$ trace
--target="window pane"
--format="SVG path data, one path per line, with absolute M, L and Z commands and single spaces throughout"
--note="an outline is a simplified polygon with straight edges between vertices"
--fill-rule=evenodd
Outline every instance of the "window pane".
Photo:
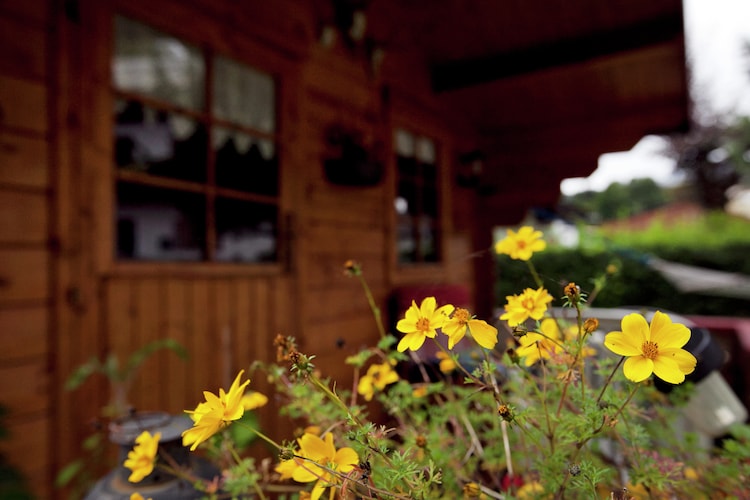
M 425 138 L 421 138 L 416 141 L 415 153 L 417 160 L 423 163 L 434 163 L 436 160 L 435 144 L 429 139 Z
M 398 174 L 402 177 L 413 177 L 417 175 L 417 161 L 412 157 L 397 156 L 397 166 Z
M 264 262 L 275 261 L 277 257 L 277 227 L 278 210 L 276 206 L 226 198 L 218 198 L 216 203 L 217 250 L 216 259 L 220 261 L 245 262 Z
M 193 110 L 204 110 L 204 91 L 205 69 L 202 53 L 195 47 L 140 23 L 118 16 L 115 20 L 115 43 L 112 67 L 114 85 L 119 90 L 137 93 Z
M 116 105 L 115 122 L 115 164 L 122 169 L 142 171 L 154 175 L 198 182 L 206 182 L 207 131 L 203 125 L 186 116 L 154 109 L 136 101 L 118 101 Z
M 273 196 L 278 195 L 278 169 L 274 143 L 268 140 L 256 138 L 240 132 L 217 128 L 214 132 L 214 149 L 216 169 L 216 182 L 218 186 L 248 192 Z
M 122 259 L 168 261 L 198 261 L 204 259 L 205 237 L 205 198 L 198 194 L 128 183 L 119 183 L 117 189 L 117 256 Z
M 419 213 L 419 201 L 417 197 L 417 187 L 412 180 L 401 180 L 398 184 L 398 195 L 397 200 L 400 199 L 404 201 L 398 202 L 405 208 L 407 213 L 411 215 L 415 215 Z
M 438 214 L 438 199 L 437 170 L 435 165 L 425 164 L 422 167 L 423 178 L 422 191 L 422 209 L 425 214 L 436 218 Z
M 275 92 L 273 78 L 267 74 L 223 57 L 216 57 L 214 66 L 213 111 L 216 117 L 238 124 L 245 125 L 261 131 L 270 133 L 275 130 Z
M 397 257 L 399 263 L 410 263 L 417 262 L 417 242 L 414 227 L 414 218 L 407 216 L 399 217 L 397 225 Z
M 412 133 L 402 129 L 396 129 L 394 136 L 394 149 L 399 156 L 408 157 L 414 157 L 416 152 L 416 142 Z
M 438 243 L 438 237 L 435 219 L 428 217 L 421 217 L 419 221 L 419 253 L 421 258 L 420 260 L 424 262 L 436 262 L 439 260 Z

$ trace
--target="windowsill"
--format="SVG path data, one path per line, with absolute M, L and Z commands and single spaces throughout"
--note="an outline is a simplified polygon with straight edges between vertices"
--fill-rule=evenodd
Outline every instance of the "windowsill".
M 243 264 L 223 262 L 180 262 L 132 261 L 115 261 L 104 274 L 107 277 L 119 277 L 123 276 L 132 277 L 137 276 L 160 277 L 199 278 L 273 276 L 279 275 L 285 272 L 284 264 L 278 263 L 253 263 Z

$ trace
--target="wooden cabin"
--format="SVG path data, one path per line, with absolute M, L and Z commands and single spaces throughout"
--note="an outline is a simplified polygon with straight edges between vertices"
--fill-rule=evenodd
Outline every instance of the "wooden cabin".
M 677 0 L 491 2 L 467 0 L 1 0 L 0 9 L 0 403 L 10 411 L 5 422 L 12 436 L 0 448 L 8 460 L 22 469 L 40 498 L 54 498 L 53 477 L 76 455 L 109 396 L 107 382 L 93 376 L 79 391 L 67 392 L 62 385 L 75 368 L 95 356 L 117 355 L 121 360 L 154 339 L 175 338 L 190 351 L 188 363 L 164 351 L 145 362 L 129 394 L 136 409 L 178 412 L 195 406 L 204 390 L 216 390 L 254 359 L 272 360 L 275 334 L 294 335 L 324 373 L 347 380 L 343 357 L 378 339 L 375 324 L 358 283 L 342 274 L 347 258 L 361 262 L 377 302 L 385 312 L 389 299 L 406 287 L 434 290 L 462 286 L 469 306 L 483 316 L 493 310 L 491 227 L 517 223 L 530 207 L 555 204 L 562 178 L 590 174 L 600 153 L 631 148 L 644 134 L 681 131 L 689 121 L 681 2 Z M 265 422 L 273 435 L 276 420 L 270 407 Z

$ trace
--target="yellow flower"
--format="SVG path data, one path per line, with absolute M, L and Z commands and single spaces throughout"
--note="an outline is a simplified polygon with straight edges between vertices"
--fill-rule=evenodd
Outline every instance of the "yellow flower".
M 697 361 L 693 355 L 682 348 L 690 339 L 691 333 L 686 326 L 673 322 L 667 314 L 657 311 L 653 316 L 650 326 L 642 315 L 635 313 L 626 315 L 621 322 L 622 331 L 612 331 L 605 336 L 605 346 L 616 354 L 627 357 L 623 369 L 625 376 L 633 382 L 639 382 L 645 380 L 653 373 L 662 380 L 674 384 L 683 383 L 686 374 L 692 373 L 695 368 Z
M 426 385 L 425 384 L 421 384 L 421 385 L 415 387 L 412 392 L 413 397 L 417 398 L 421 398 L 426 396 L 428 393 L 428 389 Z
M 468 330 L 473 339 L 481 346 L 488 349 L 493 349 L 497 342 L 497 329 L 484 321 L 472 318 L 468 310 L 457 307 L 453 315 L 442 328 L 442 332 L 446 334 L 449 338 L 448 349 L 452 349 L 465 335 Z
M 281 461 L 275 468 L 275 471 L 280 474 L 279 480 L 291 479 L 296 469 L 299 465 L 296 461 L 298 459 L 290 459 Z
M 525 366 L 531 366 L 541 359 L 548 359 L 555 353 L 563 349 L 560 345 L 561 335 L 557 323 L 554 319 L 548 318 L 543 320 L 540 326 L 541 333 L 535 332 L 530 332 L 519 339 L 521 345 L 516 351 L 517 355 L 523 358 Z
M 144 498 L 140 493 L 136 492 L 134 493 L 132 493 L 130 497 L 130 500 L 144 500 Z M 146 500 L 152 500 L 150 497 Z
M 530 226 L 522 226 L 517 233 L 510 229 L 507 230 L 506 238 L 496 243 L 495 248 L 496 253 L 509 255 L 513 259 L 527 261 L 531 258 L 534 252 L 543 251 L 546 247 L 546 242 L 542 239 L 543 233 Z
M 437 351 L 436 356 L 439 360 L 439 368 L 441 372 L 446 374 L 450 373 L 456 369 L 457 365 L 454 359 L 449 356 L 449 355 L 442 351 Z
M 471 482 L 463 485 L 463 498 L 468 499 L 477 498 L 481 500 L 486 500 L 488 497 L 482 491 L 480 486 L 477 483 Z
M 405 317 L 399 320 L 396 326 L 397 330 L 405 334 L 400 341 L 397 347 L 398 352 L 404 352 L 407 348 L 414 351 L 418 350 L 423 344 L 426 338 L 434 338 L 436 335 L 436 329 L 441 327 L 448 321 L 448 317 L 454 310 L 454 305 L 445 305 L 438 308 L 435 297 L 427 297 L 422 302 L 419 308 L 413 300 L 411 307 L 406 311 Z
M 268 401 L 268 397 L 261 393 L 256 391 L 251 391 L 244 395 L 241 400 L 241 403 L 245 411 L 249 411 L 266 405 Z
M 190 450 L 195 450 L 197 446 L 208 439 L 221 429 L 232 421 L 240 419 L 244 413 L 242 399 L 245 387 L 249 384 L 249 379 L 240 385 L 240 380 L 244 370 L 237 375 L 228 392 L 220 388 L 218 396 L 208 391 L 204 391 L 205 402 L 200 403 L 193 411 L 185 410 L 190 415 L 194 422 L 194 426 L 182 433 L 183 446 L 191 445 Z
M 158 444 L 162 433 L 157 432 L 153 436 L 147 431 L 143 431 L 136 439 L 134 448 L 129 452 L 123 465 L 132 471 L 127 480 L 134 483 L 140 482 L 153 471 L 154 466 L 158 449 Z
M 358 384 L 358 393 L 364 396 L 367 401 L 371 401 L 376 389 L 382 391 L 386 386 L 399 380 L 398 374 L 394 371 L 389 363 L 383 363 L 381 364 L 374 364 L 369 367 L 366 375 L 361 377 Z
M 313 434 L 306 433 L 298 440 L 299 448 L 298 457 L 283 461 L 274 469 L 281 474 L 282 478 L 291 478 L 298 482 L 308 482 L 317 481 L 311 493 L 310 500 L 317 500 L 327 488 L 340 482 L 340 474 L 344 475 L 351 471 L 359 462 L 358 455 L 352 448 L 346 447 L 336 450 L 333 441 L 333 434 L 327 433 L 323 439 Z M 333 475 L 332 471 L 338 473 Z
M 525 484 L 518 489 L 517 494 L 518 499 L 524 500 L 528 500 L 538 498 L 539 494 L 544 492 L 543 486 L 537 481 L 532 481 Z
M 500 316 L 500 320 L 507 320 L 510 326 L 516 326 L 523 323 L 528 319 L 540 320 L 543 316 L 553 298 L 543 287 L 536 290 L 527 287 L 520 295 L 506 296 L 507 303 L 504 307 L 506 312 Z

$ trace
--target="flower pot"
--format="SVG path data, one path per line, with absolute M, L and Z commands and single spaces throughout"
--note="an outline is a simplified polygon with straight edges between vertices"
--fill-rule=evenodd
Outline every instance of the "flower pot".
M 189 453 L 188 448 L 182 446 L 181 433 L 192 426 L 191 420 L 185 415 L 171 415 L 161 412 L 140 412 L 131 416 L 120 419 L 111 423 L 109 437 L 111 442 L 119 446 L 118 466 L 97 482 L 85 498 L 89 500 L 129 500 L 131 494 L 137 492 L 145 498 L 156 500 L 196 499 L 204 496 L 193 488 L 190 482 L 179 478 L 157 466 L 153 472 L 137 483 L 128 482 L 131 471 L 122 465 L 134 445 L 136 437 L 145 430 L 153 434 L 160 431 L 159 454 L 161 463 L 166 463 L 164 457 L 168 456 L 177 464 L 190 470 L 192 474 L 205 479 L 209 479 L 219 474 L 218 470 L 205 461 Z

